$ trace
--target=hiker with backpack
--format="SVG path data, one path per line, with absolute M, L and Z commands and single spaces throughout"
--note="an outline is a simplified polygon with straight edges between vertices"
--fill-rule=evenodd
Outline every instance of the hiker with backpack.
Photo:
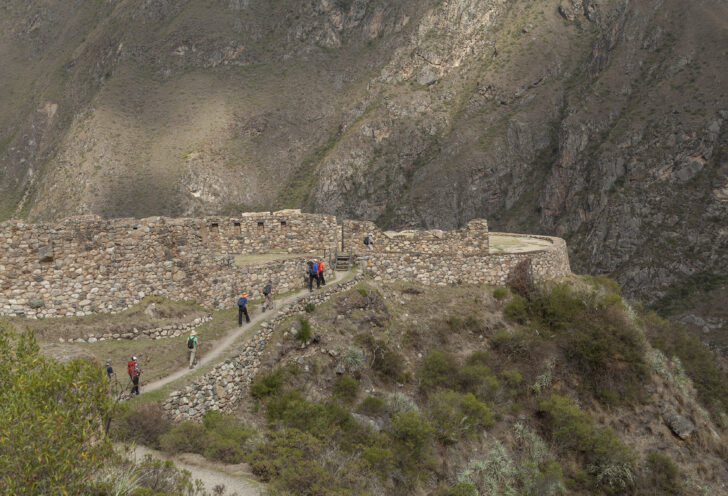
M 309 279 L 309 291 L 312 292 L 313 281 L 316 280 L 317 284 L 317 289 L 321 288 L 320 287 L 320 281 L 318 275 L 318 264 L 314 261 L 312 261 L 310 266 Z
M 367 247 L 369 250 L 373 250 L 374 241 L 373 238 L 373 233 L 369 233 L 364 239 L 364 243 Z
M 128 372 L 130 379 L 132 383 L 131 393 L 132 397 L 134 394 L 139 395 L 139 380 L 141 372 L 138 365 L 137 361 L 137 357 L 133 356 L 131 360 L 128 363 Z
M 270 279 L 264 287 L 262 292 L 265 299 L 262 308 L 262 312 L 264 312 L 268 309 L 274 309 L 275 305 L 272 294 L 273 287 Z
M 242 318 L 244 313 L 246 319 L 246 323 L 250 323 L 250 320 L 247 308 L 248 298 L 248 293 L 243 292 L 237 302 L 239 309 L 239 314 L 238 321 L 239 327 L 242 326 Z
M 324 268 L 325 264 L 323 260 L 322 258 L 322 260 L 318 262 L 318 277 L 320 284 L 325 286 L 326 284 L 324 274 Z
M 190 334 L 187 340 L 187 344 L 189 360 L 189 369 L 193 368 L 195 364 L 198 344 L 197 332 L 193 329 Z

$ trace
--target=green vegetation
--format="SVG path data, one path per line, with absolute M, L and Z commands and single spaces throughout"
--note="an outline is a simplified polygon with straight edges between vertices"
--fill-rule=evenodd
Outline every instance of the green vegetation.
M 536 338 L 534 334 L 549 336 L 561 347 L 575 374 L 582 378 L 584 387 L 605 404 L 639 401 L 643 394 L 643 386 L 649 375 L 645 356 L 646 344 L 638 328 L 626 311 L 621 299 L 616 293 L 593 290 L 578 290 L 566 284 L 558 284 L 549 291 L 542 288 L 534 291 L 526 297 L 516 295 L 506 306 L 503 313 L 510 319 L 525 326 L 513 334 L 501 330 L 493 339 L 492 346 L 513 355 L 527 354 Z
M 504 288 L 496 288 L 493 292 L 492 294 L 495 299 L 499 301 L 500 301 L 506 298 L 508 294 L 508 291 Z
M 620 494 L 635 484 L 635 462 L 632 450 L 619 440 L 615 433 L 608 427 L 600 428 L 596 426 L 591 416 L 584 412 L 569 399 L 558 395 L 551 395 L 549 399 L 542 401 L 539 405 L 540 412 L 544 417 L 545 426 L 551 434 L 552 439 L 562 451 L 575 451 L 582 456 L 590 476 L 590 483 L 598 486 L 610 494 Z
M 334 395 L 342 401 L 347 404 L 353 403 L 357 396 L 359 387 L 359 381 L 348 375 L 343 375 L 338 378 L 333 387 Z
M 670 316 L 686 310 L 694 306 L 697 298 L 701 295 L 728 285 L 728 276 L 724 275 L 707 272 L 701 272 L 692 274 L 670 286 L 663 296 L 656 301 L 651 307 L 655 311 L 664 316 Z
M 299 341 L 305 343 L 311 338 L 312 334 L 312 330 L 311 325 L 309 320 L 301 318 L 299 321 L 300 327 L 295 334 L 295 338 Z
M 75 360 L 67 364 L 57 363 L 41 355 L 35 339 L 29 334 L 17 334 L 0 322 L 0 359 L 4 366 L 0 379 L 0 416 L 3 426 L 0 436 L 0 484 L 7 494 L 84 494 L 92 483 L 91 476 L 111 454 L 110 445 L 103 437 L 104 421 L 110 413 L 111 406 L 101 368 L 87 361 Z
M 428 413 L 438 438 L 444 443 L 454 443 L 465 437 L 470 436 L 494 424 L 494 415 L 485 403 L 481 402 L 471 393 L 462 394 L 452 391 L 440 391 L 430 396 L 428 400 L 429 404 Z
M 670 496 L 679 496 L 685 493 L 684 486 L 680 478 L 680 472 L 671 459 L 667 456 L 657 452 L 652 452 L 646 458 L 647 474 L 643 483 L 644 487 L 653 494 L 658 494 Z
M 701 402 L 710 412 L 718 423 L 722 424 L 722 416 L 728 412 L 728 378 L 717 363 L 713 352 L 702 343 L 698 338 L 687 332 L 683 326 L 665 320 L 653 313 L 649 313 L 642 318 L 646 333 L 652 345 L 659 349 L 668 357 L 678 357 L 688 376 L 692 381 Z

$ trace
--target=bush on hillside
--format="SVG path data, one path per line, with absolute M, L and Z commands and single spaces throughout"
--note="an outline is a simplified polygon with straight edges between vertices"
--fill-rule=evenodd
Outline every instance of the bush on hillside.
M 310 339 L 312 334 L 312 330 L 310 322 L 306 319 L 301 318 L 299 321 L 300 327 L 295 335 L 295 339 L 303 343 L 305 343 Z
M 589 473 L 601 488 L 611 494 L 620 494 L 635 484 L 635 465 L 633 451 L 618 439 L 613 430 L 607 427 L 600 428 L 596 426 L 591 416 L 572 403 L 569 398 L 553 394 L 549 399 L 542 401 L 539 405 L 539 410 L 543 417 L 546 429 L 550 433 L 553 440 L 563 451 L 575 450 L 583 456 L 585 464 Z
M 434 434 L 434 429 L 431 424 L 420 416 L 417 412 L 410 410 L 394 416 L 391 423 L 390 435 L 392 439 L 395 456 L 401 469 L 412 477 L 417 478 L 424 470 L 429 469 L 432 463 L 432 442 Z
M 378 397 L 372 396 L 367 396 L 359 405 L 356 412 L 369 416 L 375 416 L 384 414 L 387 410 L 387 406 L 384 400 Z
M 261 399 L 278 394 L 282 391 L 285 379 L 285 369 L 279 368 L 268 372 L 264 372 L 257 375 L 250 387 L 250 393 L 254 398 Z
M 359 385 L 359 381 L 348 375 L 341 375 L 336 381 L 333 387 L 334 395 L 339 399 L 348 404 L 352 403 L 355 400 L 358 393 Z
M 194 453 L 203 454 L 208 444 L 208 437 L 204 426 L 192 421 L 184 421 L 160 436 L 159 441 L 160 446 L 165 452 L 174 454 L 179 453 Z
M 0 379 L 0 417 L 2 424 L 0 431 L 0 486 L 5 494 L 86 494 L 91 484 L 90 475 L 112 456 L 110 443 L 103 436 L 104 421 L 111 412 L 111 404 L 102 370 L 98 364 L 79 359 L 63 364 L 43 356 L 32 334 L 18 334 L 0 322 L 0 361 L 4 364 Z
M 720 422 L 721 416 L 728 412 L 728 378 L 717 363 L 714 353 L 681 325 L 664 320 L 653 313 L 642 316 L 646 332 L 651 343 L 669 357 L 678 356 L 688 376 L 692 381 L 700 401 L 710 412 L 716 421 Z
M 458 367 L 453 357 L 439 350 L 429 351 L 417 372 L 421 389 L 426 392 L 440 388 L 447 389 L 454 387 L 457 376 Z
M 504 299 L 508 296 L 508 292 L 506 289 L 502 288 L 497 288 L 493 291 L 492 295 L 495 300 L 500 301 Z
M 679 496 L 685 493 L 685 489 L 680 477 L 680 472 L 678 468 L 670 458 L 670 457 L 657 452 L 652 452 L 646 458 L 646 473 L 642 483 L 642 487 L 656 494 L 671 496 Z
M 463 482 L 458 484 L 447 492 L 447 496 L 478 496 L 478 490 L 473 484 Z
M 125 405 L 120 407 L 121 411 L 117 418 L 112 422 L 111 434 L 113 438 L 123 441 L 146 445 L 156 449 L 160 448 L 159 437 L 171 428 L 171 423 L 166 417 L 163 409 L 159 403 L 151 402 L 134 404 L 130 408 Z
M 454 443 L 465 437 L 475 434 L 490 426 L 494 423 L 494 415 L 485 403 L 479 401 L 472 393 L 462 394 L 452 391 L 439 391 L 429 397 L 428 415 L 431 420 L 438 438 L 442 443 Z
M 372 358 L 371 368 L 377 372 L 383 378 L 399 382 L 406 382 L 407 378 L 405 371 L 405 361 L 403 356 L 399 353 L 391 349 L 386 342 L 376 339 L 370 334 L 362 333 L 357 336 L 356 340 L 369 351 Z

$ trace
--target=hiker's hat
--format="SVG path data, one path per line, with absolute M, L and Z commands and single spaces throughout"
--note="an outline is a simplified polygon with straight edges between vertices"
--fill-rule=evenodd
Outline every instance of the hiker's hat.
M 136 361 L 138 359 L 136 358 L 138 357 L 134 356 L 133 355 L 132 360 Z
M 371 233 L 369 233 L 368 236 L 370 236 L 370 237 L 374 235 Z
M 248 295 L 248 293 L 247 292 L 243 292 L 242 295 L 242 297 L 247 297 Z
M 109 364 L 111 363 L 111 359 L 110 358 L 106 360 L 106 363 Z
M 192 330 L 190 334 L 192 336 L 196 336 L 197 334 L 195 330 Z

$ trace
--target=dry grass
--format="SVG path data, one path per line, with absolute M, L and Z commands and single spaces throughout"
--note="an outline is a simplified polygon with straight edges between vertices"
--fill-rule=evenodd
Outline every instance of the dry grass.
M 550 241 L 526 236 L 519 237 L 513 236 L 503 236 L 495 234 L 489 235 L 490 253 L 519 253 L 539 250 L 550 247 L 552 244 Z
M 131 332 L 134 328 L 141 329 L 147 329 L 169 325 L 189 322 L 208 313 L 204 308 L 191 301 L 174 301 L 155 296 L 146 298 L 128 309 L 114 314 L 106 314 L 102 313 L 79 317 L 63 317 L 48 319 L 33 320 L 14 317 L 7 320 L 17 329 L 28 329 L 32 331 L 40 342 L 57 342 L 59 338 L 77 338 L 92 334 L 97 337 L 105 333 L 120 333 Z M 157 307 L 153 317 L 144 313 L 152 302 Z

